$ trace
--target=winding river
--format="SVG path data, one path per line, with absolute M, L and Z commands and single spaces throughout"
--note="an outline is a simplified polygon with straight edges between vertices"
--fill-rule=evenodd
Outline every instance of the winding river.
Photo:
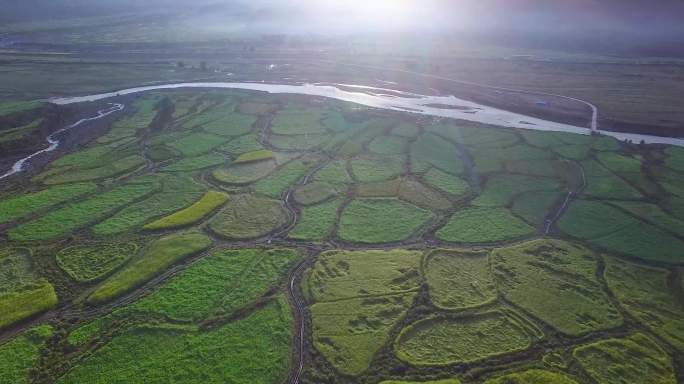
M 323 84 L 286 84 L 223 82 L 191 82 L 135 87 L 112 92 L 81 96 L 56 98 L 50 99 L 51 104 L 64 105 L 97 101 L 120 96 L 158 90 L 197 88 L 204 89 L 236 89 L 258 91 L 276 94 L 297 94 L 324 97 L 358 104 L 370 107 L 441 117 L 452 118 L 505 127 L 546 131 L 566 132 L 587 135 L 594 131 L 623 140 L 629 140 L 636 143 L 643 142 L 649 144 L 666 144 L 684 147 L 684 139 L 606 131 L 599 130 L 596 125 L 598 111 L 591 103 L 578 100 L 592 107 L 592 128 L 582 127 L 545 120 L 483 105 L 451 96 L 430 96 L 384 88 L 344 84 L 333 85 Z M 47 139 L 48 147 L 16 162 L 10 171 L 0 176 L 0 180 L 22 171 L 26 162 L 42 153 L 53 151 L 59 146 L 59 141 L 54 138 L 58 134 L 88 121 L 98 119 L 124 108 L 123 104 L 112 104 L 108 109 L 100 111 L 97 116 L 81 120 L 50 135 Z

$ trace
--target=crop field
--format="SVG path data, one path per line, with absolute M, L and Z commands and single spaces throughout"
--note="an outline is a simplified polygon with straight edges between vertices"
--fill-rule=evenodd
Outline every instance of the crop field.
M 387 243 L 405 240 L 415 234 L 432 216 L 430 212 L 408 203 L 393 199 L 356 199 L 349 203 L 345 208 L 340 218 L 338 236 L 346 241 L 365 243 Z
M 488 243 L 518 239 L 527 236 L 534 234 L 535 229 L 520 219 L 512 215 L 510 211 L 504 208 L 496 208 L 472 207 L 459 211 L 452 216 L 446 224 L 435 233 L 436 237 L 445 241 L 459 243 Z
M 224 207 L 209 223 L 209 228 L 215 233 L 223 237 L 231 239 L 252 239 L 262 237 L 280 228 L 286 224 L 288 219 L 288 212 L 280 201 L 249 195 L 232 195 Z
M 56 258 L 56 262 L 62 270 L 75 280 L 81 282 L 86 282 L 100 279 L 111 273 L 137 253 L 138 247 L 136 243 L 96 243 L 94 244 L 82 245 L 64 248 L 57 253 Z
M 155 241 L 142 251 L 140 257 L 134 260 L 119 272 L 108 279 L 89 296 L 88 301 L 92 303 L 102 303 L 118 297 L 151 279 L 156 275 L 182 259 L 202 251 L 210 247 L 211 239 L 198 233 L 188 233 L 186 234 L 176 234 L 161 238 Z
M 198 222 L 222 205 L 229 199 L 228 194 L 216 191 L 208 191 L 197 201 L 188 207 L 184 209 L 145 225 L 143 228 L 147 230 L 157 230 L 179 228 L 189 226 Z
M 577 347 L 572 354 L 595 381 L 606 384 L 632 382 L 667 384 L 675 384 L 676 380 L 671 358 L 662 348 L 647 336 L 638 333 L 622 339 L 608 339 Z
M 295 95 L 225 90 L 179 89 L 119 97 L 126 106 L 98 126 L 87 122 L 51 154 L 0 186 L 0 383 L 279 383 L 292 381 L 302 361 L 300 383 L 562 384 L 673 383 L 683 382 L 684 326 L 683 291 L 684 233 L 684 151 L 661 145 L 637 145 L 604 137 L 501 128 Z M 9 115 L 32 111 L 11 128 L 41 122 L 29 137 L 57 124 L 45 110 L 66 107 L 37 104 L 25 107 L 1 102 Z M 73 105 L 66 116 L 82 116 Z
M 597 260 L 595 255 L 587 249 L 573 244 L 555 240 L 536 240 L 523 244 L 495 250 L 492 255 L 493 271 L 498 290 L 509 300 L 561 332 L 570 335 L 576 335 L 619 326 L 623 321 L 618 309 L 613 306 L 596 278 Z
M 470 317 L 453 319 L 438 317 L 425 319 L 411 325 L 403 330 L 396 342 L 397 354 L 399 358 L 412 364 L 421 365 L 438 365 L 471 362 L 502 354 L 523 350 L 529 348 L 534 340 L 534 331 L 530 331 L 518 321 L 499 312 L 489 312 Z
M 494 279 L 489 266 L 488 252 L 482 251 L 463 252 L 459 251 L 436 250 L 426 256 L 425 268 L 425 276 L 429 289 L 431 301 L 438 307 L 446 309 L 458 309 L 479 306 L 495 300 L 497 294 Z

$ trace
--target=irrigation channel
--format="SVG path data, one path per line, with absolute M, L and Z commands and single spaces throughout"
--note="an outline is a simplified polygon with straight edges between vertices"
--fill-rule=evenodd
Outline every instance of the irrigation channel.
M 323 97 L 350 102 L 370 107 L 438 117 L 453 118 L 504 127 L 557 132 L 563 132 L 587 135 L 596 132 L 623 140 L 653 144 L 666 144 L 684 147 L 684 139 L 604 131 L 598 129 L 598 108 L 589 102 L 571 97 L 482 85 L 415 72 L 404 71 L 420 76 L 434 77 L 453 82 L 512 92 L 560 97 L 587 105 L 593 111 L 589 128 L 549 121 L 487 106 L 450 96 L 429 96 L 389 89 L 357 85 L 287 84 L 213 82 L 178 83 L 138 87 L 105 93 L 74 97 L 52 98 L 50 102 L 59 105 L 93 102 L 121 96 L 158 90 L 190 88 L 203 89 L 238 89 L 258 91 L 276 94 L 297 94 Z M 299 384 L 304 366 L 305 329 L 304 325 L 305 307 L 297 291 L 302 272 L 312 263 L 317 253 L 336 244 L 331 244 L 314 252 L 310 250 L 308 257 L 290 272 L 287 282 L 287 296 L 293 308 L 295 324 L 292 367 L 288 381 L 293 384 Z M 86 118 L 53 133 L 47 137 L 48 147 L 16 162 L 10 171 L 0 176 L 0 180 L 24 170 L 24 165 L 33 158 L 43 153 L 56 150 L 60 143 L 55 137 L 61 133 L 89 121 L 96 120 L 124 109 L 124 104 L 110 103 L 108 107 L 99 111 L 97 116 Z M 135 299 L 153 286 L 167 279 L 183 267 L 179 266 L 161 275 L 139 290 L 107 306 L 111 308 Z M 49 312 L 38 318 L 34 322 L 54 317 L 66 318 L 100 312 L 103 308 L 81 310 L 68 306 L 62 309 Z M 555 221 L 566 207 L 576 192 L 569 191 L 558 211 L 549 218 L 542 232 L 548 233 Z M 278 238 L 282 231 L 256 244 L 281 245 L 292 245 Z M 439 241 L 427 243 L 393 244 L 381 248 L 390 248 L 399 246 L 410 247 L 439 246 Z M 291 188 L 284 200 L 289 211 L 296 217 L 296 211 L 289 206 Z M 307 175 L 298 185 L 306 181 Z M 240 246 L 243 244 L 231 244 L 231 246 Z M 17 333 L 17 328 L 9 334 Z

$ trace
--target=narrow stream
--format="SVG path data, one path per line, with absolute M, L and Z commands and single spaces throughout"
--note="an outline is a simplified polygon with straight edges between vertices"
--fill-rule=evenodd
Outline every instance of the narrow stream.
M 110 107 L 99 111 L 96 116 L 82 119 L 66 127 L 60 129 L 47 136 L 46 140 L 49 146 L 15 162 L 10 170 L 0 176 L 0 180 L 11 176 L 24 170 L 24 165 L 33 158 L 42 154 L 56 150 L 61 142 L 56 137 L 60 134 L 86 122 L 96 120 L 104 117 L 110 115 L 110 114 L 124 109 L 124 105 L 117 103 L 110 103 Z

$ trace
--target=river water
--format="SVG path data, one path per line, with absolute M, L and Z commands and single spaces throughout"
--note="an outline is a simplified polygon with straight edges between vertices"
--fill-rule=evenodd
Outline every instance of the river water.
M 547 131 L 566 132 L 587 135 L 592 132 L 589 128 L 549 121 L 483 105 L 451 96 L 433 96 L 423 95 L 391 89 L 347 84 L 332 85 L 326 84 L 284 84 L 221 82 L 192 82 L 135 87 L 112 92 L 72 97 L 52 98 L 50 102 L 59 105 L 98 101 L 114 97 L 151 91 L 190 88 L 213 89 L 236 89 L 258 91 L 276 94 L 294 94 L 324 97 L 358 104 L 370 107 L 440 117 L 452 118 L 504 127 Z M 48 147 L 17 161 L 11 169 L 0 177 L 2 179 L 22 171 L 27 161 L 43 153 L 53 151 L 60 145 L 55 136 L 85 122 L 101 118 L 124 108 L 122 104 L 112 104 L 109 108 L 100 111 L 97 116 L 84 119 L 57 131 L 46 138 Z M 602 134 L 637 143 L 642 141 L 648 144 L 666 144 L 684 147 L 684 139 L 597 130 Z
M 592 132 L 589 128 L 554 122 L 499 109 L 450 96 L 428 96 L 384 88 L 345 84 L 336 85 L 318 84 L 280 84 L 224 82 L 197 82 L 195 83 L 181 83 L 136 87 L 113 92 L 74 97 L 54 98 L 49 101 L 59 105 L 101 100 L 121 95 L 126 95 L 156 90 L 191 88 L 214 88 L 251 90 L 277 94 L 295 94 L 325 97 L 359 104 L 370 107 L 415 113 L 433 116 L 459 119 L 498 126 L 545 131 L 567 132 L 587 135 Z M 643 141 L 648 144 L 668 144 L 684 147 L 684 139 L 598 130 L 602 134 L 614 137 L 620 140 L 630 140 L 636 143 Z

